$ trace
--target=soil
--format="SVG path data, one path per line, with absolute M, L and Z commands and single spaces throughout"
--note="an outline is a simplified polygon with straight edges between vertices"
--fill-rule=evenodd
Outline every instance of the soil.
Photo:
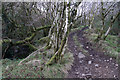
M 68 71 L 68 78 L 88 78 L 86 79 L 91 78 L 110 78 L 108 79 L 112 78 L 112 79 L 113 80 L 113 78 L 117 78 L 119 77 L 118 74 L 118 72 L 120 72 L 119 68 L 118 70 L 118 65 L 116 60 L 113 58 L 104 54 L 104 52 L 99 52 L 98 49 L 94 49 L 92 46 L 92 43 L 88 42 L 88 39 L 82 34 L 84 34 L 84 30 L 88 28 L 89 27 L 86 27 L 81 30 L 77 30 L 74 32 L 70 33 L 69 37 L 68 38 L 68 47 L 71 53 L 72 51 L 74 58 L 74 60 L 71 70 Z M 82 44 L 84 49 L 87 50 L 89 55 L 82 58 L 78 57 L 79 53 L 83 53 L 82 52 L 78 46 L 76 45 L 75 45 L 73 37 L 75 35 L 77 35 L 77 40 L 78 40 L 80 44 Z

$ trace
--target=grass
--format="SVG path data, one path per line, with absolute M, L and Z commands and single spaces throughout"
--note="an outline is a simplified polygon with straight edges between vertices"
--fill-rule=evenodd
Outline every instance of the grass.
M 110 47 L 114 48 L 114 50 L 120 52 L 118 50 L 120 47 L 118 47 L 118 43 L 117 40 L 118 42 L 118 37 L 117 36 L 109 35 L 108 36 L 106 39 L 107 44 L 108 43 Z
M 66 49 L 66 53 L 62 59 L 62 60 L 57 63 L 55 63 L 49 66 L 46 66 L 45 64 L 50 58 L 53 54 L 52 55 L 53 50 L 52 49 L 47 51 L 45 52 L 47 53 L 39 53 L 34 56 L 31 56 L 30 58 L 23 62 L 23 64 L 18 66 L 18 63 L 22 60 L 15 60 L 3 59 L 2 62 L 3 66 L 2 73 L 3 71 L 2 77 L 5 78 L 65 78 L 67 76 L 67 72 L 70 68 L 71 70 L 71 66 L 73 62 L 73 55 L 67 50 Z M 33 60 L 39 60 L 40 64 L 35 65 L 31 63 L 32 64 L 25 64 L 31 61 Z
M 118 56 L 120 48 L 119 46 L 118 48 L 118 37 L 113 35 L 107 35 L 109 36 L 105 39 L 107 40 L 100 40 L 99 43 L 96 44 L 102 49 L 99 49 L 105 53 L 105 54 L 110 56 L 113 57 L 117 58 L 118 60 Z M 87 31 L 85 35 L 89 40 L 91 42 L 94 44 L 94 41 L 97 37 L 99 35 L 92 32 L 90 34 L 90 31 Z M 95 45 L 94 48 L 96 47 Z
M 76 28 L 74 28 L 70 31 L 73 32 L 77 30 L 80 30 L 86 26 L 80 26 Z
M 0 40 L 0 46 L 2 46 L 2 40 Z
M 0 60 L 0 80 L 2 79 L 2 62 Z

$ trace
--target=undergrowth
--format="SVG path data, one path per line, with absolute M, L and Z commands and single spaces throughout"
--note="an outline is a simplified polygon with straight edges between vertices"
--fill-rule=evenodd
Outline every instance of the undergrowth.
M 31 56 L 30 58 L 25 61 L 24 61 L 22 65 L 18 65 L 18 64 L 21 60 L 22 59 L 18 60 L 3 59 L 2 62 L 3 65 L 2 70 L 2 74 L 3 72 L 2 77 L 5 78 L 63 78 L 67 77 L 68 70 L 71 69 L 71 66 L 73 62 L 73 56 L 67 49 L 65 54 L 62 59 L 62 60 L 57 63 L 55 63 L 51 65 L 48 66 L 44 64 L 50 59 L 50 58 L 53 54 L 52 55 L 53 50 L 52 49 L 48 51 L 47 51 L 44 53 L 37 52 L 39 53 L 34 56 Z M 38 62 L 34 62 L 35 59 Z
M 98 35 L 98 34 L 93 33 L 95 32 L 91 32 L 90 30 L 85 32 L 87 33 L 85 35 L 89 40 L 93 45 L 94 43 L 94 48 L 99 47 L 100 51 L 104 52 L 105 54 L 115 58 L 118 59 L 118 55 L 120 51 L 119 52 L 120 48 L 119 46 L 118 48 L 118 37 L 113 35 L 107 35 L 109 36 L 105 39 L 107 40 L 101 40 L 97 43 L 95 45 L 95 42 L 94 42 Z M 96 47 L 96 45 L 97 45 L 97 46 Z

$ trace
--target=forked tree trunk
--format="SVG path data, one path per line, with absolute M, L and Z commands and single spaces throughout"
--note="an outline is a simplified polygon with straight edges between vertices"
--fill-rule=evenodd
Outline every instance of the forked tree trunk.
M 65 1 L 64 6 L 65 7 L 61 10 L 64 10 L 60 13 L 58 11 L 57 16 L 58 14 L 63 16 L 58 18 L 58 19 L 55 23 L 57 27 L 55 29 L 53 32 L 52 37 L 50 40 L 51 41 L 54 48 L 54 54 L 51 59 L 47 62 L 47 65 L 51 64 L 51 63 L 54 59 L 55 61 L 56 62 L 61 59 L 62 59 L 62 57 L 64 54 L 66 47 L 67 42 L 68 40 L 68 36 L 71 29 L 71 25 L 72 27 L 74 23 L 70 21 L 74 21 L 75 17 L 76 17 L 77 11 L 77 7 L 79 4 L 76 6 L 75 5 L 76 8 L 75 8 L 70 11 L 70 2 L 67 1 L 67 4 Z M 56 22 L 60 20 L 59 19 L 61 19 L 60 22 Z
M 51 28 L 50 34 L 51 32 L 52 30 L 53 32 L 52 31 L 51 37 L 49 43 L 50 44 L 51 44 L 54 49 L 54 54 L 52 58 L 48 61 L 47 65 L 49 65 L 55 58 L 55 62 L 56 62 L 60 59 L 61 55 L 61 53 L 63 53 L 67 39 L 68 33 L 69 32 L 68 29 L 68 5 L 67 7 L 68 3 L 67 1 L 67 5 L 64 1 L 63 6 L 62 10 L 60 7 L 59 9 L 61 10 L 58 10 L 56 14 L 58 16 L 55 18 L 58 18 L 54 21 L 56 22 L 52 25 L 56 27 L 53 28 L 53 30 Z M 65 15 L 66 13 L 66 17 Z M 59 11 L 61 12 L 58 12 Z
M 120 14 L 120 12 L 118 12 L 116 16 L 115 16 L 113 20 L 111 20 L 111 24 L 110 25 L 103 38 L 105 40 L 107 37 L 113 25 L 113 24 Z
M 110 5 L 106 11 L 105 12 L 105 8 L 103 6 L 103 2 L 101 2 L 101 4 L 102 8 L 101 6 L 102 14 L 102 27 L 100 31 L 96 40 L 94 41 L 99 42 L 99 40 L 105 40 L 105 39 L 110 31 L 115 20 L 115 17 L 111 22 L 111 24 L 106 33 L 104 32 L 105 28 L 105 19 L 108 14 L 111 10 L 110 8 L 115 4 L 114 2 L 111 6 Z M 117 18 L 119 14 L 118 12 L 117 16 Z
M 62 59 L 62 55 L 63 56 L 66 49 L 66 45 L 68 40 L 68 36 L 72 26 L 74 26 L 74 21 L 76 21 L 77 9 L 77 8 L 81 2 L 75 3 L 73 4 L 75 4 L 74 7 L 73 6 L 71 10 L 70 7 L 71 9 L 70 5 L 71 7 L 70 1 L 69 3 L 68 0 L 67 1 L 67 2 L 57 3 L 56 1 L 56 6 L 54 12 L 53 11 L 54 16 L 54 20 L 52 25 L 49 31 L 49 34 L 47 38 L 48 42 L 44 49 L 44 50 L 46 49 L 53 48 L 54 50 L 53 56 L 51 58 L 46 64 L 47 65 L 51 64 L 53 61 L 57 62 L 58 60 Z M 19 63 L 19 65 L 21 64 L 27 59 L 31 56 L 35 55 L 33 54 L 32 54 L 25 59 Z

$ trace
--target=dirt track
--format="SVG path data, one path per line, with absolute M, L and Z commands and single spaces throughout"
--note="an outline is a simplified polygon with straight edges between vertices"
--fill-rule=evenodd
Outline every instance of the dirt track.
M 69 50 L 73 53 L 74 57 L 74 62 L 72 67 L 70 71 L 69 70 L 68 78 L 118 78 L 118 64 L 117 64 L 115 59 L 110 57 L 106 55 L 105 56 L 103 52 L 99 52 L 97 51 L 99 50 L 95 49 L 90 48 L 92 47 L 92 44 L 88 42 L 87 43 L 87 38 L 83 36 L 85 28 L 86 29 L 88 28 L 86 27 L 81 30 L 78 30 L 74 32 L 70 33 L 68 40 L 68 46 Z M 78 42 L 82 44 L 84 49 L 88 51 L 89 56 L 84 56 L 86 57 L 80 58 L 78 57 L 79 53 L 83 53 L 82 52 L 77 45 L 76 46 L 73 38 L 74 35 L 77 35 L 77 40 L 80 41 Z

